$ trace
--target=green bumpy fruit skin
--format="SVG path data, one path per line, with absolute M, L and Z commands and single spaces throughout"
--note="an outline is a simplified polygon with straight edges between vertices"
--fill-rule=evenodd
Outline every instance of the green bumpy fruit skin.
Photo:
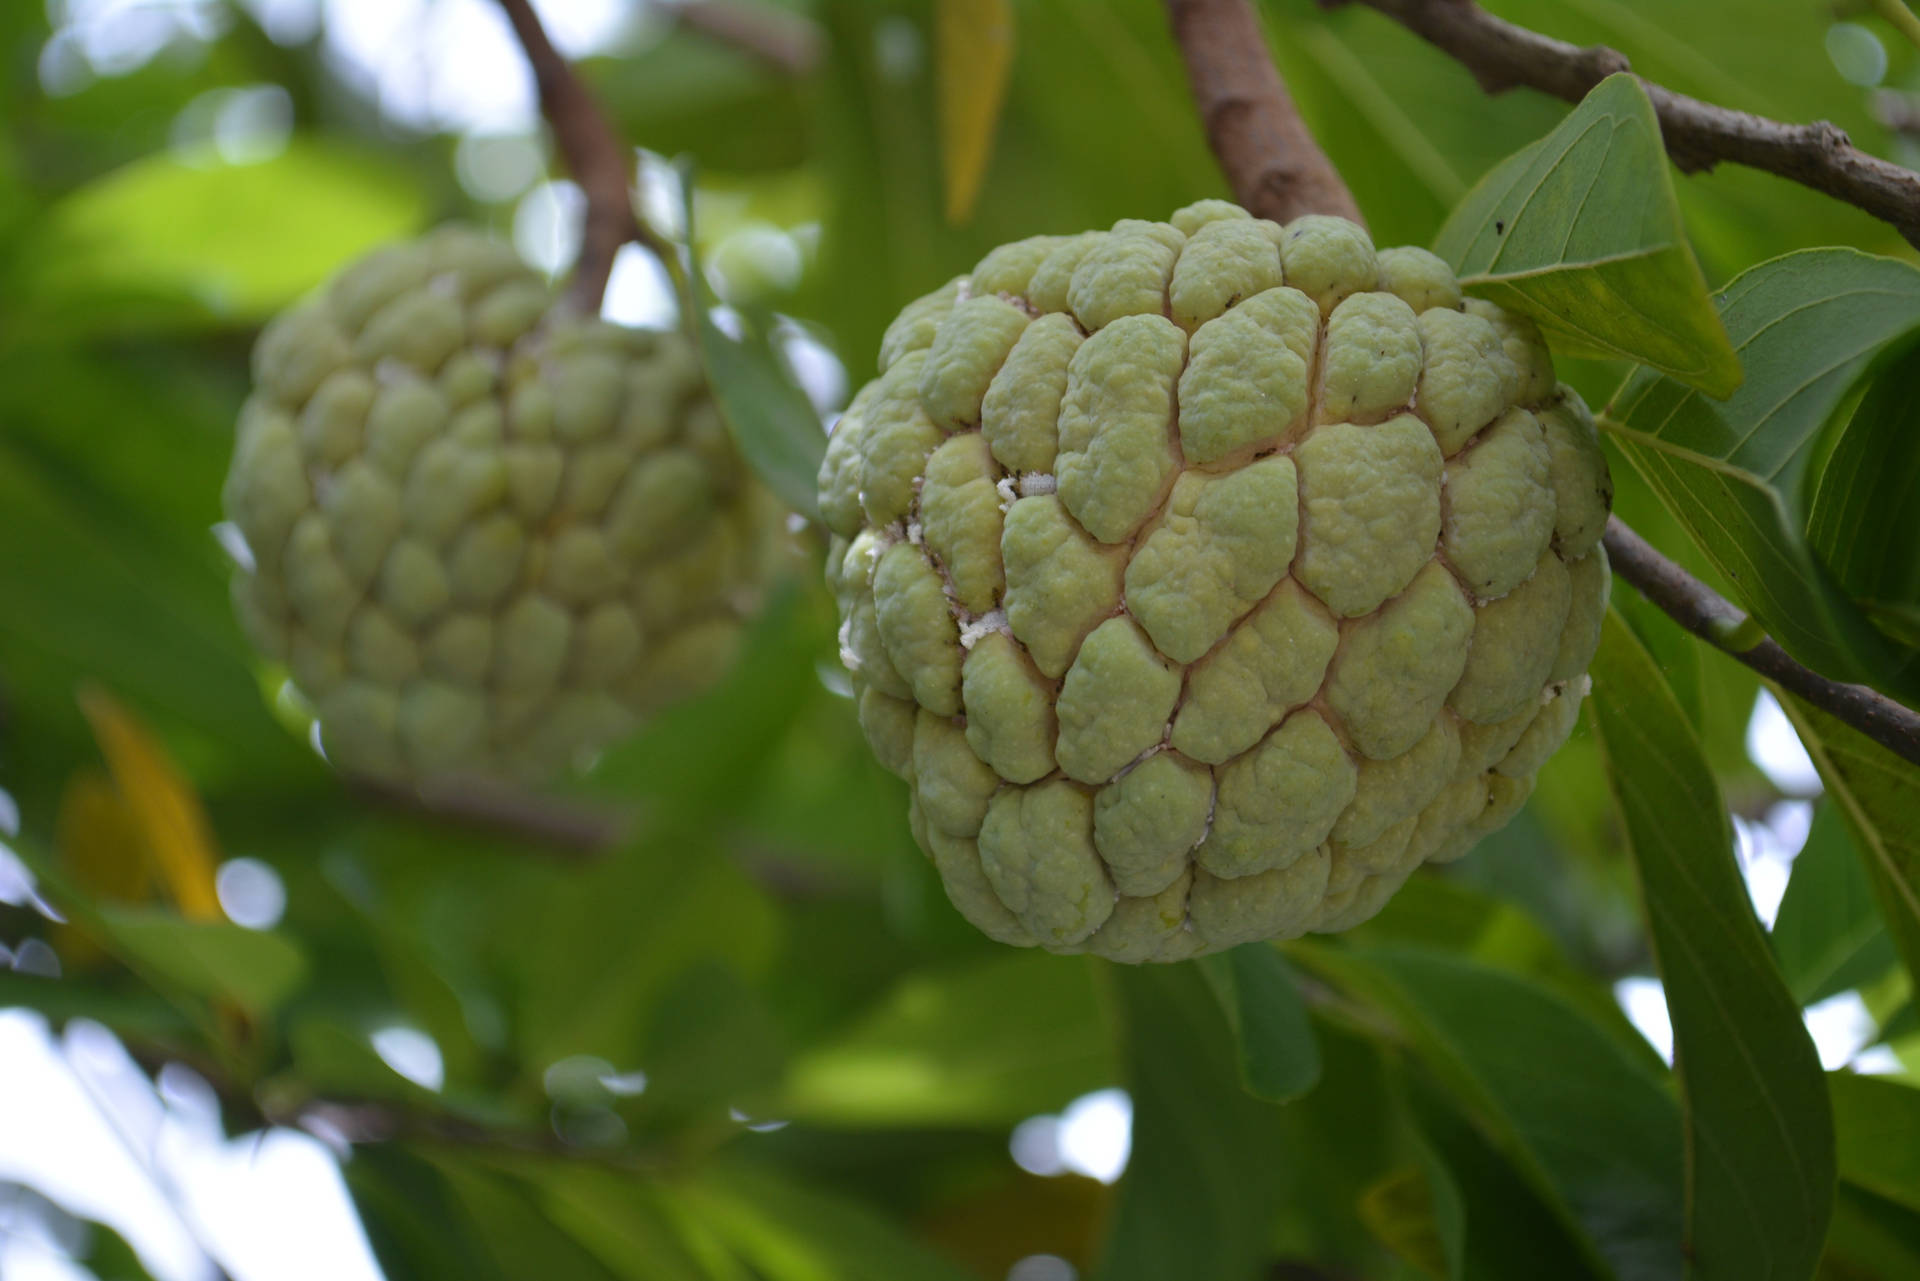
M 1175 961 L 1248 942 L 1346 929 L 1371 917 L 1420 864 L 1455 859 L 1518 812 L 1540 767 L 1573 729 L 1611 580 L 1599 541 L 1613 491 L 1588 408 L 1562 384 L 1531 321 L 1464 295 L 1446 264 L 1419 248 L 1376 250 L 1356 224 L 1314 215 L 1280 226 L 1208 200 L 1157 223 L 1123 221 L 1110 232 L 1023 240 L 905 309 L 883 341 L 880 376 L 856 396 L 834 431 L 819 479 L 833 586 L 862 725 L 882 762 L 913 787 L 912 826 L 958 910 L 995 940 L 1130 962 Z
M 330 761 L 344 772 L 401 780 L 457 776 L 544 780 L 624 734 L 657 706 L 709 681 L 723 669 L 773 560 L 781 516 L 733 447 L 688 342 L 676 333 L 629 329 L 557 311 L 549 285 L 503 244 L 457 225 L 368 256 L 267 326 L 254 349 L 254 392 L 244 406 L 222 502 L 249 549 L 232 578 L 235 609 L 252 643 L 288 670 Z

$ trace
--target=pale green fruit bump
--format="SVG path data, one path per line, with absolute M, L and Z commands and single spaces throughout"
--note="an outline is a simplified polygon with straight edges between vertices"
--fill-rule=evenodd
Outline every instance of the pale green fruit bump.
M 501 243 L 450 227 L 371 255 L 265 328 L 254 353 L 255 390 L 243 410 L 223 500 L 252 557 L 236 569 L 234 599 L 247 633 L 269 659 L 286 664 L 305 703 L 315 710 L 322 749 L 341 770 L 413 781 L 450 774 L 546 779 L 622 735 L 658 705 L 714 678 L 773 564 L 781 517 L 720 432 L 693 353 L 678 335 L 628 330 L 555 312 L 551 287 Z
M 1524 805 L 1535 774 L 1575 727 L 1610 579 L 1600 541 L 1613 491 L 1589 412 L 1554 376 L 1546 346 L 1531 321 L 1464 295 L 1446 264 L 1421 248 L 1376 249 L 1359 226 L 1315 215 L 1278 227 L 1223 201 L 1201 201 L 1160 222 L 1124 220 L 1109 231 L 1018 240 L 901 313 L 881 344 L 881 376 L 858 391 L 830 441 L 819 477 L 829 565 L 860 722 L 880 761 L 911 787 L 910 824 L 958 912 L 995 940 L 1134 963 L 1177 961 L 1253 941 L 1346 929 L 1368 919 L 1424 864 L 1459 857 Z M 309 565 L 315 594 L 326 597 L 332 562 Z M 279 507 L 263 492 L 263 520 L 286 520 Z

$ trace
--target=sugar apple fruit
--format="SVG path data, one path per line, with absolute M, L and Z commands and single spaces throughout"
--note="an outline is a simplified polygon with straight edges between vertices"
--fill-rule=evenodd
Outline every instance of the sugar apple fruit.
M 1529 320 L 1464 296 L 1445 263 L 1417 247 L 1377 251 L 1357 224 L 1317 215 L 1280 226 L 1211 200 L 1157 221 L 1011 243 L 901 313 L 883 337 L 879 377 L 859 391 L 831 437 L 818 486 L 860 720 L 879 759 L 913 786 L 912 827 L 959 911 L 996 940 L 1129 961 L 1172 961 L 1256 940 L 1347 928 L 1373 915 L 1420 863 L 1453 860 L 1512 817 L 1576 719 L 1610 584 L 1601 537 L 1612 488 L 1587 407 L 1555 378 L 1548 351 Z
M 694 351 L 680 335 L 623 328 L 557 310 L 551 288 L 504 244 L 453 226 L 368 256 L 265 328 L 253 353 L 255 390 L 242 411 L 223 505 L 249 550 L 233 576 L 233 601 L 248 636 L 265 655 L 284 664 L 313 713 L 328 758 L 344 771 L 413 781 L 453 774 L 539 779 L 616 738 L 662 701 L 699 685 L 725 664 L 769 563 L 781 516 L 747 470 L 706 390 Z

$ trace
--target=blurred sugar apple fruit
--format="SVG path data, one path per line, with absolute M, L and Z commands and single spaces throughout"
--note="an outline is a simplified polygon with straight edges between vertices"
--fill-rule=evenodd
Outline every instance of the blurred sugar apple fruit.
M 996 940 L 1129 961 L 1171 961 L 1257 940 L 1348 928 L 1374 914 L 1420 863 L 1452 860 L 1511 818 L 1574 723 L 1610 587 L 1601 537 L 1612 488 L 1587 407 L 1555 378 L 1548 352 L 1530 321 L 1464 296 L 1445 263 L 1417 247 L 1376 251 L 1360 226 L 1318 215 L 1280 226 L 1211 200 L 1157 221 L 1009 244 L 901 313 L 882 340 L 879 377 L 860 390 L 832 435 L 818 481 L 843 640 L 864 730 L 881 761 L 913 786 L 912 827 L 959 911 Z
M 451 227 L 366 257 L 265 328 L 253 353 L 255 390 L 242 411 L 223 505 L 251 551 L 233 575 L 233 600 L 247 635 L 266 656 L 283 663 L 317 721 L 323 750 L 342 771 L 405 780 L 460 774 L 539 780 L 617 738 L 662 702 L 700 686 L 724 667 L 770 563 L 781 516 L 736 451 L 704 384 L 695 352 L 679 334 L 622 328 L 557 309 L 550 287 L 506 246 L 470 229 Z

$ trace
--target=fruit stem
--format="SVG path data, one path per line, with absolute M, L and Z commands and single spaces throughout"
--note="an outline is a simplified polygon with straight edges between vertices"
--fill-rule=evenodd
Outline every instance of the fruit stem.
M 632 155 L 611 124 L 597 100 L 566 59 L 556 51 L 528 0 L 498 0 L 534 73 L 540 105 L 568 170 L 585 195 L 586 205 L 580 252 L 568 290 L 568 302 L 584 315 L 597 315 L 618 249 L 631 241 L 643 245 L 673 273 L 678 262 L 668 247 L 634 214 Z
M 1366 225 L 1354 197 L 1301 118 L 1276 68 L 1258 20 L 1248 0 L 1166 0 L 1173 36 L 1182 53 L 1192 91 L 1208 140 L 1240 204 L 1259 217 L 1283 223 L 1306 213 L 1333 214 Z

